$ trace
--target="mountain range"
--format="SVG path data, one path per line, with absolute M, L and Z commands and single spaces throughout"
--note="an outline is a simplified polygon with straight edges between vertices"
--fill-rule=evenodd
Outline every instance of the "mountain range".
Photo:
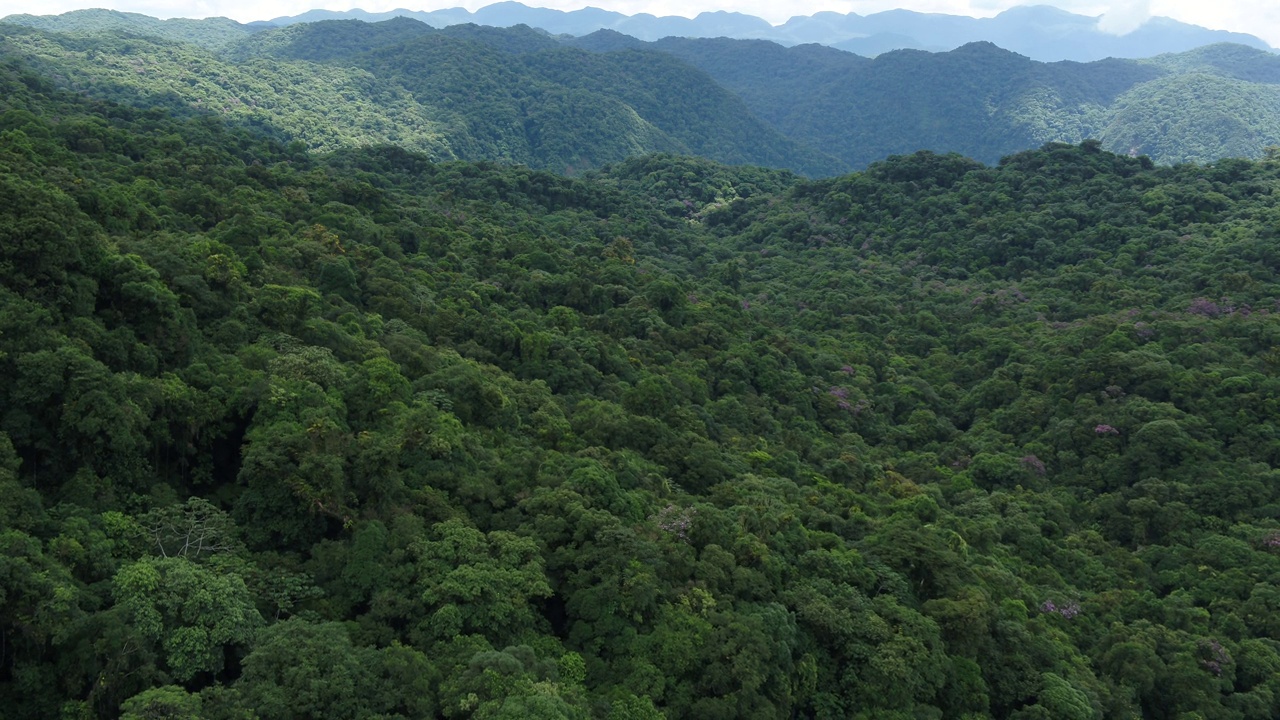
M 1093 137 L 1115 152 L 1149 155 L 1159 163 L 1206 161 L 1229 156 L 1260 157 L 1265 147 L 1280 143 L 1280 56 L 1241 45 L 1221 44 L 1142 60 L 1110 59 L 1085 63 L 1042 63 L 987 43 L 972 43 L 949 52 L 895 51 L 870 59 L 815 44 L 788 48 L 766 41 L 670 38 L 647 44 L 607 30 L 565 42 L 600 52 L 655 50 L 672 54 L 702 70 L 739 96 L 750 110 L 788 136 L 835 155 L 854 168 L 885 157 L 923 149 L 958 152 L 991 164 L 1014 152 L 1054 141 L 1078 142 Z
M 0 25 L 0 55 L 14 56 L 77 90 L 97 97 L 189 114 L 212 112 L 251 125 L 273 137 L 323 151 L 361 145 L 394 144 L 441 159 L 496 160 L 571 173 L 599 167 L 636 155 L 657 152 L 698 155 L 730 163 L 792 168 L 809 175 L 832 175 L 845 168 L 840 160 L 789 138 L 750 112 L 742 100 L 707 75 L 670 54 L 653 51 L 607 54 L 566 47 L 528 27 L 503 29 L 464 25 L 439 30 L 406 18 L 373 24 L 351 21 L 300 24 L 254 35 L 217 53 L 201 45 L 109 31 L 92 35 L 51 33 L 12 25 Z
M 459 8 L 422 12 L 399 9 L 380 13 L 314 10 L 293 17 L 278 17 L 268 21 L 275 26 L 331 19 L 358 19 L 373 22 L 399 16 L 413 17 L 435 27 L 469 23 L 501 27 L 525 24 L 554 34 L 583 35 L 605 28 L 649 42 L 667 37 L 761 39 L 787 45 L 818 43 L 869 56 L 896 49 L 951 50 L 972 42 L 986 41 L 1037 60 L 1091 61 L 1109 57 L 1138 58 L 1189 50 L 1207 44 L 1230 42 L 1271 50 L 1267 43 L 1251 35 L 1203 28 L 1164 17 L 1154 17 L 1130 33 L 1119 35 L 1100 30 L 1098 17 L 1076 14 L 1045 5 L 1017 6 L 988 19 L 898 9 L 870 14 L 820 12 L 810 16 L 795 16 L 777 27 L 756 16 L 727 11 L 703 12 L 693 18 L 639 14 L 632 15 L 592 8 L 570 11 L 531 7 L 511 1 L 492 4 L 472 12 Z
M 1229 42 L 1271 51 L 1270 45 L 1250 34 L 1208 29 L 1163 17 L 1153 17 L 1131 32 L 1119 35 L 1101 30 L 1098 17 L 1076 14 L 1045 5 L 1017 6 L 988 19 L 898 9 L 865 15 L 824 12 L 794 17 L 778 27 L 759 17 L 733 12 L 704 12 L 692 18 L 646 14 L 629 15 L 590 7 L 572 11 L 533 7 L 511 1 L 492 4 L 472 12 L 460 7 L 430 11 L 399 9 L 384 12 L 313 10 L 297 15 L 243 24 L 222 18 L 199 21 L 177 19 L 161 21 L 141 15 L 102 10 L 75 11 L 58 16 L 10 15 L 2 21 L 56 31 L 107 25 L 129 31 L 190 41 L 195 23 L 208 22 L 217 32 L 200 32 L 206 42 L 225 43 L 267 28 L 328 20 L 353 19 L 371 23 L 405 16 L 438 28 L 466 24 L 506 27 L 525 25 L 556 35 L 584 36 L 599 30 L 611 30 L 649 42 L 668 37 L 762 39 L 783 45 L 822 44 L 869 57 L 896 49 L 948 51 L 969 43 L 985 41 L 1040 61 L 1070 60 L 1084 62 L 1108 58 L 1142 58 L 1185 51 L 1209 44 Z
M 323 152 L 357 145 L 395 144 L 440 159 L 497 160 L 575 174 L 640 154 L 662 152 L 697 155 L 726 163 L 786 168 L 810 176 L 838 175 L 892 155 L 923 150 L 960 153 L 991 165 L 1010 154 L 1051 142 L 1077 143 L 1092 137 L 1115 152 L 1148 155 L 1158 163 L 1205 162 L 1224 157 L 1261 157 L 1268 146 L 1280 144 L 1280 55 L 1243 45 L 1225 43 L 1147 59 L 1044 63 L 982 41 L 941 53 L 901 49 L 870 58 L 815 43 L 786 47 L 773 41 L 670 37 L 651 43 L 606 29 L 583 36 L 554 35 L 522 25 L 510 28 L 462 24 L 440 29 L 405 16 L 371 24 L 354 19 L 249 29 L 224 20 L 168 21 L 95 10 L 39 20 L 61 33 L 15 24 L 0 25 L 0 53 L 19 59 L 72 89 L 102 98 L 186 113 L 214 112 L 256 127 L 274 137 Z

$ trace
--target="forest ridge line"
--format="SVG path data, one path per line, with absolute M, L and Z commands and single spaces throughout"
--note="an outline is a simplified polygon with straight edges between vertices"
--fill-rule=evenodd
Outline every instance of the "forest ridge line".
M 1131 32 L 1119 36 L 1099 29 L 1099 17 L 1076 14 L 1046 5 L 1017 6 L 988 19 L 897 9 L 865 15 L 825 12 L 795 16 L 778 26 L 756 16 L 730 11 L 703 12 L 693 18 L 640 13 L 633 15 L 591 7 L 572 11 L 533 7 L 516 2 L 498 2 L 472 12 L 460 7 L 428 11 L 397 9 L 383 12 L 315 10 L 248 23 L 244 27 L 257 28 L 336 19 L 356 19 L 372 22 L 398 17 L 411 17 L 438 28 L 467 23 L 503 27 L 525 24 L 554 34 L 583 35 L 607 28 L 648 42 L 668 37 L 721 37 L 770 40 L 785 45 L 818 43 L 869 56 L 897 49 L 948 51 L 974 41 L 987 41 L 1038 60 L 1099 60 L 1107 57 L 1138 58 L 1189 50 L 1212 43 L 1233 42 L 1274 52 L 1266 42 L 1251 34 L 1204 28 L 1165 17 L 1151 17 Z M 89 10 L 66 14 L 106 12 Z
M 37 67 L 70 88 L 101 98 L 188 113 L 213 112 L 320 151 L 371 144 L 394 144 L 441 159 L 498 160 L 576 174 L 648 152 L 690 153 L 720 162 L 786 168 L 815 178 L 860 169 L 889 156 L 924 150 L 959 153 L 992 165 L 1004 156 L 1051 142 L 1078 143 L 1093 137 L 1110 151 L 1150 156 L 1156 163 L 1208 162 L 1225 157 L 1261 158 L 1267 146 L 1280 144 L 1280 56 L 1265 49 L 1222 43 L 1153 58 L 1044 63 L 982 41 L 945 52 L 895 50 L 870 58 L 814 43 L 786 47 L 773 41 L 668 37 L 650 43 L 607 29 L 580 36 L 555 35 L 524 25 L 502 28 L 466 23 L 437 28 L 406 16 L 379 21 L 332 20 L 275 26 L 246 26 L 227 20 L 167 20 L 103 11 L 86 11 L 50 17 L 12 16 L 0 28 L 0 51 Z

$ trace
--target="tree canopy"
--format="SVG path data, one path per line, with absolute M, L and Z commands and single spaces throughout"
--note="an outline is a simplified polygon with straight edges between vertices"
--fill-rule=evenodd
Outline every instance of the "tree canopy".
M 1274 718 L 1280 712 L 1280 432 L 1273 415 L 1280 373 L 1280 163 L 1274 158 L 1167 166 L 1104 151 L 1099 142 L 1046 145 L 993 163 L 925 152 L 889 158 L 858 173 L 819 180 L 671 154 L 628 159 L 576 178 L 490 162 L 442 161 L 389 145 L 318 154 L 222 119 L 92 100 L 14 62 L 0 69 L 0 704 L 10 718 L 780 718 Z

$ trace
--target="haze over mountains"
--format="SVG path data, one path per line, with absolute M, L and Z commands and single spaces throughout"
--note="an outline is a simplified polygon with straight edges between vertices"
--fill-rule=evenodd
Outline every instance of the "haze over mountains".
M 1018 6 L 989 19 L 896 9 L 867 15 L 820 12 L 810 16 L 796 16 L 776 28 L 762 18 L 735 12 L 705 12 L 692 19 L 676 16 L 657 17 L 646 13 L 630 15 L 593 8 L 571 11 L 529 7 L 517 2 L 499 2 L 471 12 L 460 7 L 423 13 L 400 9 L 379 13 L 315 10 L 297 16 L 272 18 L 271 24 L 280 25 L 330 19 L 359 19 L 372 22 L 398 16 L 412 17 L 435 27 L 467 23 L 503 27 L 525 24 L 555 34 L 584 35 L 605 28 L 651 42 L 666 37 L 765 39 L 785 45 L 820 43 L 863 55 L 875 55 L 895 49 L 950 50 L 972 42 L 985 41 L 1041 61 L 1071 60 L 1088 61 L 1110 57 L 1137 58 L 1184 51 L 1212 43 L 1232 42 L 1270 50 L 1266 43 L 1252 35 L 1208 29 L 1156 16 L 1129 34 L 1117 35 L 1100 30 L 1097 17 L 1075 14 L 1046 5 Z
M 1163 17 L 1153 17 L 1133 31 L 1120 36 L 1100 30 L 1098 17 L 1075 14 L 1046 5 L 1018 6 L 989 19 L 895 9 L 867 15 L 820 12 L 810 16 L 796 16 L 778 27 L 761 18 L 736 12 L 704 12 L 693 18 L 673 16 L 658 17 L 647 13 L 632 15 L 590 7 L 572 11 L 532 7 L 516 2 L 498 2 L 472 12 L 460 7 L 431 11 L 399 9 L 383 12 L 318 10 L 246 24 L 220 19 L 228 34 L 248 34 L 267 27 L 339 19 L 355 19 L 373 23 L 395 17 L 410 17 L 437 28 L 469 23 L 498 27 L 525 25 L 551 33 L 581 36 L 606 28 L 647 42 L 669 37 L 764 39 L 784 45 L 819 43 L 870 57 L 896 49 L 951 50 L 972 42 L 985 41 L 1040 61 L 1074 60 L 1083 62 L 1111 57 L 1143 58 L 1165 53 L 1182 52 L 1213 43 L 1230 42 L 1272 51 L 1269 45 L 1253 35 L 1204 28 Z M 77 23 L 101 24 L 109 11 L 92 10 L 70 12 L 55 19 L 49 16 L 13 15 L 3 20 L 54 31 Z M 161 22 L 128 13 L 110 13 L 111 21 L 122 29 L 177 32 L 194 21 L 178 19 Z
M 1162 163 L 1209 160 L 1230 156 L 1260 156 L 1266 146 L 1280 143 L 1280 56 L 1237 45 L 1216 45 L 1146 60 L 1112 59 L 1087 63 L 1041 63 L 986 43 L 973 43 L 943 54 L 901 50 L 870 59 L 814 45 L 786 48 L 760 41 L 669 38 L 647 45 L 605 30 L 567 43 L 601 51 L 650 48 L 676 55 L 707 73 L 741 97 L 752 111 L 792 138 L 801 139 L 859 168 L 884 157 L 923 148 L 957 152 L 992 164 L 1012 152 L 1054 141 L 1078 142 L 1093 137 L 1115 152 L 1145 154 Z

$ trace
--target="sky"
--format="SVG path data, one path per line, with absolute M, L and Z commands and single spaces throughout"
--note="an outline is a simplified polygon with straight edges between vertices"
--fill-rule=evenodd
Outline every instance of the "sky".
M 1130 32 L 1151 16 L 1163 16 L 1209 28 L 1251 33 L 1280 49 L 1280 3 L 1273 0 L 1045 0 L 1041 2 L 1018 0 L 522 0 L 526 5 L 572 10 L 589 5 L 629 14 L 681 15 L 691 17 L 701 11 L 728 10 L 756 15 L 778 25 L 795 15 L 808 15 L 825 10 L 863 15 L 895 8 L 987 18 L 1016 5 L 1045 4 L 1080 14 L 1101 17 L 1101 29 L 1118 34 Z M 356 7 L 373 12 L 395 9 L 428 10 L 461 6 L 473 11 L 497 0 L 0 0 L 0 16 L 12 13 L 53 14 L 88 7 L 104 7 L 162 17 L 200 17 L 223 16 L 244 22 L 298 14 L 314 8 L 345 10 Z

